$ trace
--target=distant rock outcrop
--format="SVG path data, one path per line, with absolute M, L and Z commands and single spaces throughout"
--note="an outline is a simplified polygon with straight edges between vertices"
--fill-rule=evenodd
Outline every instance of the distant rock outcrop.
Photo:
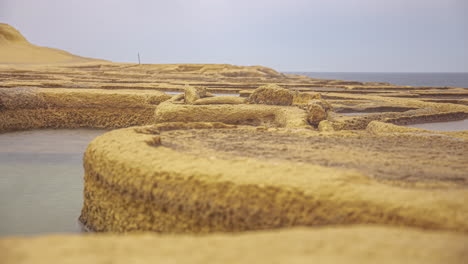
M 103 60 L 81 57 L 62 50 L 37 46 L 32 44 L 17 30 L 8 24 L 0 23 L 0 64 L 40 64 L 63 63 L 99 62 Z

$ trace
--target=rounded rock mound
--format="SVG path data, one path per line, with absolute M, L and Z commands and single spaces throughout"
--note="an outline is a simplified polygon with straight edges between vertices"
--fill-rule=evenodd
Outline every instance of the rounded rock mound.
M 114 130 L 95 139 L 89 146 L 84 156 L 85 177 L 84 204 L 80 219 L 90 230 L 117 232 L 146 231 L 182 233 L 230 232 L 300 226 L 363 224 L 380 224 L 468 232 L 468 207 L 465 202 L 468 197 L 467 189 L 445 189 L 439 190 L 409 189 L 383 184 L 356 171 L 295 162 L 271 160 L 259 160 L 251 158 L 231 159 L 217 158 L 216 153 L 207 157 L 172 148 L 170 143 L 166 144 L 163 136 L 167 129 L 178 130 L 177 126 L 158 124 L 154 126 Z M 197 126 L 196 127 L 222 128 L 223 126 Z M 223 129 L 234 129 L 231 125 Z M 220 137 L 219 144 L 224 141 Z
M 248 102 L 255 104 L 280 105 L 287 106 L 292 105 L 294 98 L 294 94 L 290 91 L 275 84 L 269 84 L 267 85 L 261 86 L 253 91 L 249 98 Z
M 28 42 L 24 36 L 17 30 L 13 27 L 9 25 L 4 23 L 0 23 L 0 44 L 9 43 L 28 43 Z
M 103 60 L 81 57 L 62 50 L 45 47 L 36 46 L 27 41 L 25 37 L 16 29 L 8 24 L 0 23 L 0 64 L 39 64 L 62 63 L 72 63 L 95 62 L 104 62 Z

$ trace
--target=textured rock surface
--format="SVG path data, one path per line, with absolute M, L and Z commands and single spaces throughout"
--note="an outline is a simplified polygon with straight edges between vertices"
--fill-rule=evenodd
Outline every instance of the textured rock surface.
M 246 99 L 241 97 L 231 96 L 218 96 L 214 97 L 208 97 L 200 99 L 199 99 L 193 104 L 198 105 L 217 104 L 242 104 L 246 103 Z
M 104 235 L 0 239 L 0 262 L 13 263 L 89 262 L 96 263 L 162 262 L 193 263 L 228 262 L 267 263 L 275 262 L 373 263 L 466 263 L 468 221 L 466 159 L 468 132 L 435 132 L 392 125 L 467 119 L 468 115 L 468 90 L 454 87 L 412 87 L 387 84 L 315 79 L 299 75 L 283 74 L 262 66 L 239 66 L 224 64 L 151 64 L 112 63 L 80 57 L 61 51 L 32 45 L 14 29 L 3 24 L 0 28 L 0 64 L 0 80 L 0 131 L 53 127 L 96 127 L 111 128 L 150 124 L 156 121 L 181 121 L 114 131 L 92 142 L 86 154 L 86 199 L 81 219 L 91 228 L 116 232 L 150 230 L 180 233 L 206 233 L 214 231 L 238 231 L 309 225 L 312 229 L 260 232 L 237 235 L 183 236 L 128 235 L 123 237 Z M 293 104 L 297 106 L 255 105 L 217 105 L 235 102 L 241 98 L 200 98 L 215 93 L 251 96 L 258 87 L 276 83 L 286 89 L 270 89 L 279 93 L 259 93 L 251 97 L 263 104 Z M 311 100 L 319 100 L 329 119 L 318 123 L 319 133 L 309 130 L 305 108 Z M 183 105 L 184 94 L 171 97 L 160 92 L 184 92 L 187 85 L 198 88 L 199 102 L 213 105 Z M 336 224 L 350 225 L 376 223 L 387 226 L 335 227 Z M 220 121 L 240 126 L 216 123 L 195 123 L 191 121 Z M 451 230 L 460 234 L 440 232 L 436 230 Z M 363 115 L 345 116 L 340 113 L 356 113 Z M 253 128 L 241 126 L 246 124 L 258 126 Z M 399 229 L 394 226 L 417 227 Z M 319 228 L 323 225 L 334 225 L 329 228 Z
M 111 91 L 92 89 L 66 89 L 56 88 L 52 89 L 40 88 L 0 88 L 0 131 L 6 131 L 36 128 L 72 128 L 81 127 L 114 128 L 153 123 L 154 110 L 158 104 L 172 97 L 157 91 L 131 91 L 125 90 Z
M 295 94 L 294 92 L 293 103 L 294 104 L 301 105 L 308 104 L 308 102 L 312 100 L 316 100 L 321 99 L 321 95 L 318 93 L 309 93 L 297 92 L 297 90 Z
M 308 103 L 306 107 L 307 111 L 307 119 L 310 124 L 314 126 L 318 126 L 319 123 L 327 118 L 327 113 L 325 109 L 315 100 L 313 100 Z
M 97 231 L 121 232 L 142 230 L 177 233 L 202 233 L 220 231 L 235 231 L 267 229 L 300 225 L 361 224 L 369 223 L 460 231 L 468 232 L 468 206 L 465 201 L 468 197 L 468 190 L 455 188 L 429 189 L 407 189 L 380 183 L 357 171 L 326 167 L 289 161 L 261 160 L 245 158 L 217 158 L 212 153 L 208 156 L 187 154 L 173 149 L 162 140 L 163 147 L 151 147 L 145 142 L 161 135 L 141 134 L 133 128 L 110 131 L 93 141 L 85 153 L 85 202 L 80 219 L 90 228 Z
M 356 226 L 358 227 L 344 227 L 309 229 L 298 229 L 240 234 L 218 234 L 198 237 L 186 236 L 130 235 L 125 236 L 105 235 L 88 235 L 84 236 L 72 235 L 62 235 L 28 238 L 0 238 L 0 253 L 3 264 L 38 263 L 93 263 L 97 264 L 114 263 L 179 263 L 183 264 L 228 263 L 355 263 L 363 264 L 386 263 L 419 263 L 423 264 L 442 263 L 460 264 L 465 263 L 468 256 L 467 250 L 468 240 L 466 236 L 451 233 L 423 231 L 403 228 L 373 227 Z
M 206 89 L 204 88 L 202 88 L 190 86 L 187 85 L 185 88 L 184 95 L 184 99 L 186 104 L 193 104 L 199 99 L 205 96 L 206 94 Z
M 407 128 L 409 130 L 397 132 L 385 129 L 386 126 L 399 127 L 391 124 L 381 123 L 382 127 L 377 131 L 338 131 L 322 133 L 309 130 L 297 130 L 269 128 L 253 128 L 239 127 L 234 130 L 212 130 L 172 131 L 161 134 L 163 145 L 172 149 L 199 157 L 223 159 L 231 159 L 254 158 L 260 160 L 274 162 L 291 162 L 306 163 L 359 172 L 383 183 L 412 188 L 456 188 L 468 186 L 468 176 L 466 172 L 466 155 L 468 151 L 467 132 L 438 132 Z M 320 126 L 329 121 L 322 121 Z
M 288 106 L 292 104 L 294 96 L 292 92 L 277 85 L 270 84 L 268 85 L 262 86 L 254 90 L 252 94 L 250 95 L 249 100 L 250 103 L 258 104 L 277 105 L 281 105 Z
M 306 112 L 296 107 L 285 107 L 269 105 L 255 105 L 245 104 L 233 105 L 229 104 L 221 105 L 216 104 L 210 105 L 197 105 L 175 104 L 171 102 L 164 102 L 157 107 L 155 113 L 155 122 L 221 122 L 229 124 L 260 125 L 264 125 L 278 127 L 303 128 L 308 126 L 306 119 Z
M 334 130 L 332 124 L 327 120 L 323 120 L 322 122 L 321 120 L 318 126 L 318 130 L 322 132 L 333 132 Z

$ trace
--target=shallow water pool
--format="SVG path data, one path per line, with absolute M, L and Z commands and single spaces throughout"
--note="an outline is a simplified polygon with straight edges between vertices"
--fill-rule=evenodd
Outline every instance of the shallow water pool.
M 464 119 L 466 120 L 450 121 L 444 122 L 428 123 L 416 124 L 406 125 L 406 127 L 411 127 L 429 130 L 436 131 L 468 131 L 468 119 Z
M 82 164 L 83 153 L 91 140 L 109 130 L 87 129 L 47 129 L 41 130 L 24 131 L 0 134 L 0 236 L 13 235 L 28 235 L 46 233 L 80 232 L 81 228 L 78 219 L 83 201 L 83 178 L 84 172 Z
M 373 112 L 351 112 L 347 113 L 338 113 L 345 116 L 356 116 L 369 114 L 373 114 Z

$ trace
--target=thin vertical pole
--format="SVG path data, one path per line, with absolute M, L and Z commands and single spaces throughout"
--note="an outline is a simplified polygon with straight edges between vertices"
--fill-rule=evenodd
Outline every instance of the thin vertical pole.
M 140 55 L 138 51 L 138 63 L 141 64 L 140 59 Z

